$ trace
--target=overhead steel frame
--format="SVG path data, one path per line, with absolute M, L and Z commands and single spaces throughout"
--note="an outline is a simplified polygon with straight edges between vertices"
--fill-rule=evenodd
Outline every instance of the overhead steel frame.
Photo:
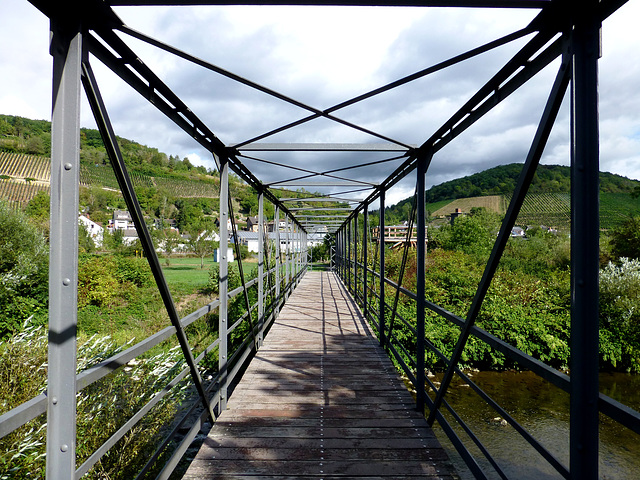
M 461 327 L 461 335 L 453 357 L 444 359 L 450 366 L 439 389 L 425 378 L 420 358 L 425 348 L 434 348 L 419 330 L 415 365 L 406 371 L 419 391 L 417 408 L 425 401 L 430 423 L 438 420 L 478 479 L 486 475 L 442 415 L 441 406 L 450 409 L 445 397 L 452 375 L 459 375 L 493 407 L 566 478 L 597 478 L 598 410 L 640 434 L 640 415 L 598 392 L 597 381 L 597 252 L 598 145 L 597 84 L 598 31 L 600 23 L 626 1 L 622 0 L 473 0 L 381 2 L 337 1 L 282 2 L 246 1 L 242 4 L 440 6 L 527 8 L 541 9 L 538 17 L 526 28 L 387 85 L 324 110 L 318 110 L 135 31 L 124 25 L 108 6 L 97 0 L 85 1 L 81 10 L 71 1 L 51 5 L 43 0 L 30 1 L 51 19 L 54 66 L 52 129 L 52 196 L 50 290 L 50 364 L 49 392 L 0 417 L 1 436 L 48 410 L 47 471 L 48 478 L 77 478 L 122 436 L 114 436 L 86 463 L 75 469 L 75 393 L 170 336 L 182 337 L 186 326 L 213 309 L 219 308 L 221 323 L 228 323 L 225 306 L 230 296 L 221 264 L 221 299 L 180 320 L 174 313 L 170 294 L 162 293 L 173 326 L 147 339 L 126 352 L 74 377 L 63 372 L 75 371 L 75 352 L 77 261 L 78 147 L 80 81 L 82 80 L 114 165 L 120 164 L 117 144 L 90 68 L 87 53 L 92 54 L 214 155 L 221 172 L 221 185 L 231 169 L 276 206 L 275 225 L 283 211 L 287 225 L 285 256 L 281 259 L 280 232 L 276 227 L 275 266 L 245 285 L 243 290 L 259 282 L 260 299 L 265 299 L 264 277 L 275 276 L 274 301 L 263 310 L 258 324 L 266 326 L 266 310 L 272 319 L 304 269 L 305 230 L 295 215 L 240 160 L 244 151 L 318 151 L 403 152 L 400 156 L 367 163 L 403 161 L 381 184 L 370 183 L 343 176 L 352 167 L 320 172 L 289 167 L 305 175 L 278 182 L 271 186 L 340 186 L 350 190 L 325 197 L 343 197 L 360 192 L 370 192 L 364 200 L 345 199 L 359 204 L 338 228 L 334 220 L 325 222 L 336 235 L 335 264 L 339 273 L 355 291 L 359 268 L 363 273 L 363 300 L 367 295 L 367 274 L 379 281 L 378 309 L 364 309 L 377 326 L 382 345 L 390 345 L 394 316 L 383 298 L 388 284 Z M 357 216 L 379 199 L 381 246 L 383 242 L 385 192 L 416 169 L 418 191 L 424 191 L 424 181 L 432 156 L 561 54 L 563 61 L 514 196 L 467 319 L 450 314 L 423 297 L 423 280 L 418 282 L 418 293 L 408 292 L 384 276 L 384 249 L 379 249 L 379 264 L 369 269 L 366 253 L 360 266 L 356 254 Z M 474 322 L 505 243 L 509 225 L 513 223 L 534 172 L 569 80 L 571 80 L 572 186 L 572 377 L 567 377 L 474 326 Z M 509 63 L 421 146 L 415 147 L 345 121 L 333 115 L 338 110 L 463 61 L 528 34 L 536 34 Z M 309 112 L 308 117 L 233 145 L 225 146 L 115 33 L 114 29 Z M 457 358 L 470 334 L 482 340 L 571 394 L 571 445 L 569 469 L 560 463 L 457 368 Z M 292 145 L 256 144 L 260 139 L 321 117 L 358 130 L 388 143 L 381 145 Z M 205 408 L 187 436 L 193 438 L 208 415 L 225 404 L 227 379 L 239 371 L 238 362 L 231 368 L 228 353 L 220 353 L 220 375 L 209 385 L 202 384 L 196 366 L 204 353 L 193 359 L 187 342 L 180 341 L 188 366 L 171 384 L 190 374 Z M 131 1 L 111 0 L 110 5 L 184 5 L 229 4 L 237 2 L 149 0 Z M 135 212 L 137 201 L 123 163 L 116 169 L 129 208 Z M 153 248 L 149 241 L 147 252 L 160 292 L 167 288 L 159 268 L 155 271 Z M 424 221 L 424 200 L 420 198 L 417 216 L 418 226 Z M 483 446 L 478 445 L 498 473 L 502 471 Z M 175 454 L 159 476 L 167 475 L 175 465 Z M 221 216 L 229 214 L 227 201 L 221 201 Z M 436 396 L 432 399 L 423 388 L 425 380 Z M 225 349 L 218 341 L 206 350 Z M 144 238 L 144 221 L 136 223 Z M 252 348 L 235 355 L 246 358 Z M 297 247 L 291 248 L 295 229 Z M 366 235 L 361 249 L 366 252 Z

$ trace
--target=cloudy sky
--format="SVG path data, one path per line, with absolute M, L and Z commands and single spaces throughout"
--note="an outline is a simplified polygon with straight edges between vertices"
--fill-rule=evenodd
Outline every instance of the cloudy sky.
M 128 26 L 188 52 L 222 68 L 318 109 L 325 109 L 526 26 L 537 12 L 471 9 L 264 7 L 153 7 L 139 8 L 123 7 L 115 10 Z M 406 144 L 421 144 L 526 42 L 529 36 L 459 65 L 336 112 L 335 116 Z M 306 111 L 239 84 L 122 34 L 135 53 L 165 81 L 226 145 L 242 142 L 308 115 Z M 640 2 L 633 0 L 606 21 L 603 27 L 603 56 L 600 62 L 601 169 L 640 180 L 640 32 L 633 24 L 640 16 Z M 428 186 L 502 164 L 523 162 L 558 66 L 556 62 L 435 156 L 427 176 Z M 0 0 L 0 113 L 49 120 L 51 107 L 51 58 L 48 54 L 48 20 L 25 0 Z M 95 59 L 91 61 L 117 134 L 180 157 L 188 156 L 194 163 L 214 167 L 210 155 Z M 321 118 L 261 140 L 267 142 L 381 143 L 381 139 Z M 260 159 L 285 163 L 307 170 L 324 170 L 391 158 L 394 154 L 282 153 L 255 153 Z M 550 164 L 569 164 L 568 101 L 566 100 L 542 162 Z M 371 183 L 383 180 L 402 160 L 397 160 L 335 174 Z M 301 176 L 302 172 L 279 168 L 267 163 L 248 159 L 243 161 L 265 183 Z M 413 193 L 413 176 L 397 186 L 387 197 L 391 204 Z M 82 126 L 95 126 L 85 101 L 82 114 Z M 348 188 L 306 188 L 312 190 L 341 192 Z

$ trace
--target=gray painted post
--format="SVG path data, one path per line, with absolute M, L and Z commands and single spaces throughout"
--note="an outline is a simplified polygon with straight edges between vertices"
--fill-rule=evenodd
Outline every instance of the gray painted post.
M 275 264 L 276 270 L 276 281 L 275 279 L 276 287 L 276 302 L 279 307 L 280 303 L 281 281 L 281 251 L 280 238 L 279 221 L 280 210 L 278 205 L 275 205 L 275 211 L 274 226 L 276 242 L 276 260 Z
M 417 231 L 416 235 L 417 249 L 417 270 L 416 274 L 417 278 L 416 291 L 417 298 L 416 307 L 417 312 L 416 321 L 416 330 L 417 334 L 416 349 L 416 409 L 420 412 L 424 413 L 425 401 L 425 287 L 425 256 L 426 252 L 425 245 L 426 241 L 425 236 L 425 178 L 427 161 L 423 158 L 418 160 L 417 169 Z
M 380 272 L 379 285 L 380 290 L 379 297 L 379 333 L 380 345 L 384 346 L 386 342 L 385 335 L 385 284 L 384 280 L 385 276 L 385 246 L 384 239 L 385 221 L 384 217 L 385 203 L 385 191 L 381 190 L 379 199 L 380 203 L 379 214 L 379 266 L 379 274 Z
M 227 222 L 229 218 L 228 205 L 228 200 L 229 186 L 228 182 L 229 176 L 229 166 L 227 158 L 220 158 L 221 167 L 220 174 L 220 228 L 219 277 L 219 296 L 220 300 L 219 313 L 219 337 L 220 341 L 219 348 L 220 395 L 220 413 L 226 409 L 228 384 L 227 372 L 228 354 L 227 334 L 228 326 L 228 235 Z
M 53 57 L 53 93 L 51 169 L 49 301 L 48 400 L 46 460 L 46 477 L 52 479 L 71 480 L 75 478 L 76 460 L 76 376 L 78 249 L 79 159 L 81 69 L 82 41 L 79 24 L 62 24 L 53 20 L 51 24 L 51 53 Z
M 290 274 L 290 235 L 289 228 L 290 228 L 288 216 L 285 215 L 285 261 L 284 259 L 285 267 L 285 300 L 288 299 L 289 294 Z
M 598 479 L 598 456 L 599 336 L 599 132 L 598 119 L 598 89 L 599 25 L 594 19 L 599 0 L 573 2 L 573 8 L 576 19 L 572 42 L 571 122 L 572 144 L 571 155 L 572 189 L 571 248 L 571 290 L 572 294 L 571 325 L 570 452 L 570 473 L 572 479 Z
M 353 258 L 354 256 L 353 273 L 354 276 L 353 281 L 353 290 L 354 298 L 357 303 L 358 299 L 358 270 L 357 266 L 358 262 L 358 254 L 357 256 L 358 248 L 358 214 L 356 210 L 353 220 L 354 225 L 353 244 Z
M 368 272 L 367 270 L 368 266 L 368 260 L 367 256 L 368 252 L 368 239 L 367 235 L 368 231 L 368 205 L 365 201 L 364 205 L 363 232 L 363 305 L 364 305 L 363 309 L 364 317 L 368 318 L 367 292 L 368 282 L 367 284 Z
M 257 336 L 258 348 L 262 346 L 263 340 L 264 316 L 264 251 L 265 247 L 264 238 L 265 231 L 264 226 L 264 194 L 261 190 L 258 195 L 259 210 L 258 221 L 258 295 L 258 334 Z

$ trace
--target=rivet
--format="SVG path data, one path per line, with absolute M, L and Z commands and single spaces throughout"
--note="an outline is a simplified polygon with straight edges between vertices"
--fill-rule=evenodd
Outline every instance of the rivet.
M 68 450 L 68 445 L 64 444 L 62 446 L 61 444 L 60 450 L 63 452 L 67 452 Z
M 72 165 L 72 164 L 67 162 L 67 163 L 64 164 L 64 169 L 67 170 L 71 170 L 73 166 Z
M 52 404 L 56 405 L 58 402 L 58 401 L 57 397 L 52 397 L 51 402 L 52 400 Z
M 68 286 L 70 285 L 71 281 L 69 278 L 64 278 L 62 281 L 63 285 Z

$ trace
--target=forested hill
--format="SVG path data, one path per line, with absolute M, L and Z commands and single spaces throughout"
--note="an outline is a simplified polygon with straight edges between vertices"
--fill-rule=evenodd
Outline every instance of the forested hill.
M 511 164 L 492 168 L 475 174 L 434 186 L 427 191 L 427 201 L 430 203 L 461 198 L 491 195 L 508 195 L 513 192 L 522 168 L 522 164 Z M 568 193 L 570 189 L 570 167 L 555 165 L 539 165 L 532 184 L 529 190 L 530 193 Z M 631 193 L 640 182 L 617 175 L 605 172 L 600 172 L 600 191 L 608 193 Z

